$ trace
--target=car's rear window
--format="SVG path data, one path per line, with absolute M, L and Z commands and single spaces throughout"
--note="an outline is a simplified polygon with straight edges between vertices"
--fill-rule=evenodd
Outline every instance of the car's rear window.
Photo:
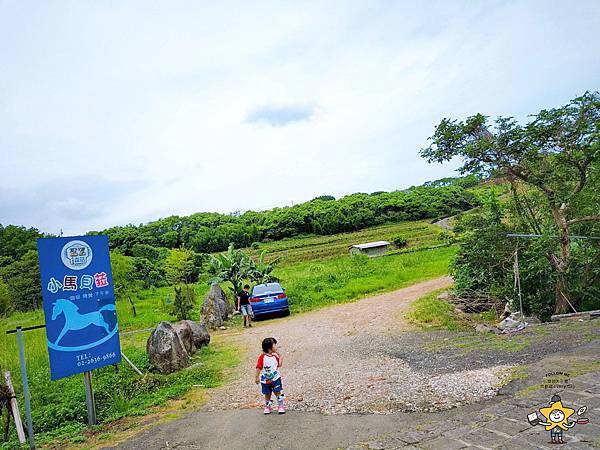
M 261 295 L 279 293 L 283 292 L 283 290 L 279 283 L 267 283 L 269 284 L 258 285 L 254 287 L 252 291 L 253 295 Z

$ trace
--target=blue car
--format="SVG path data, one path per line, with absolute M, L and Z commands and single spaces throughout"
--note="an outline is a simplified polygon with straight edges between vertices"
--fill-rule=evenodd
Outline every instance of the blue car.
M 266 314 L 275 313 L 280 313 L 285 315 L 289 315 L 289 307 L 288 298 L 284 290 L 279 283 L 268 283 L 266 284 L 260 284 L 253 287 L 250 299 L 251 305 L 255 317 Z

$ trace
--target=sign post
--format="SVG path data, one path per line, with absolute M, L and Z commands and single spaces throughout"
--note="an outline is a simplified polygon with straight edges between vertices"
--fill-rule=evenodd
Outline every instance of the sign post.
M 28 433 L 30 448 L 35 450 L 35 440 L 33 430 L 31 411 L 29 387 L 26 367 L 22 331 L 22 327 L 17 327 L 18 344 L 19 348 L 20 364 L 21 375 L 23 387 L 23 391 L 26 409 Z
M 92 236 L 46 238 L 38 239 L 38 248 L 48 350 L 50 359 L 51 379 L 55 380 L 75 374 L 83 373 L 88 411 L 88 424 L 92 425 L 96 424 L 96 419 L 91 370 L 98 368 L 116 364 L 121 361 L 121 354 L 114 291 L 107 236 Z
M 92 372 L 87 370 L 84 374 L 84 380 L 86 399 L 87 408 L 88 416 L 88 425 L 92 426 L 97 424 L 96 415 L 95 402 L 92 383 Z

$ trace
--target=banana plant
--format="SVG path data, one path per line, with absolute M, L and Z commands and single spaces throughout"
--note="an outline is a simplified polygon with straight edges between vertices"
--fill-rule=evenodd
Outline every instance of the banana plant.
M 257 261 L 251 260 L 252 262 L 250 269 L 249 274 L 250 279 L 254 282 L 260 284 L 279 281 L 279 279 L 272 274 L 273 271 L 280 260 L 280 257 L 275 258 L 269 262 L 265 261 L 265 251 L 262 251 Z
M 226 253 L 210 257 L 209 265 L 211 273 L 215 275 L 209 282 L 214 283 L 229 282 L 232 286 L 233 294 L 236 295 L 241 289 L 243 280 L 250 277 L 250 271 L 254 263 L 247 254 L 240 250 L 236 250 L 232 244 L 230 244 Z

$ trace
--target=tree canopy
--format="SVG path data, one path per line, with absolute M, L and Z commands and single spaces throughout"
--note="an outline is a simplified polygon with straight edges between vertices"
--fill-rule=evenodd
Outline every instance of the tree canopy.
M 177 248 L 184 247 L 199 253 L 212 253 L 226 250 L 231 242 L 237 248 L 250 247 L 252 243 L 268 240 L 277 240 L 304 234 L 325 235 L 353 231 L 385 223 L 441 217 L 451 215 L 478 205 L 478 198 L 469 189 L 478 178 L 472 177 L 466 181 L 459 179 L 446 179 L 442 182 L 414 187 L 402 191 L 380 192 L 375 195 L 360 193 L 349 195 L 337 200 L 331 196 L 322 196 L 301 204 L 259 212 L 249 211 L 236 216 L 213 213 L 198 213 L 185 217 L 173 216 L 137 226 L 133 225 L 110 228 L 101 232 L 108 235 L 111 249 L 117 249 L 126 255 L 136 256 L 149 248 Z

